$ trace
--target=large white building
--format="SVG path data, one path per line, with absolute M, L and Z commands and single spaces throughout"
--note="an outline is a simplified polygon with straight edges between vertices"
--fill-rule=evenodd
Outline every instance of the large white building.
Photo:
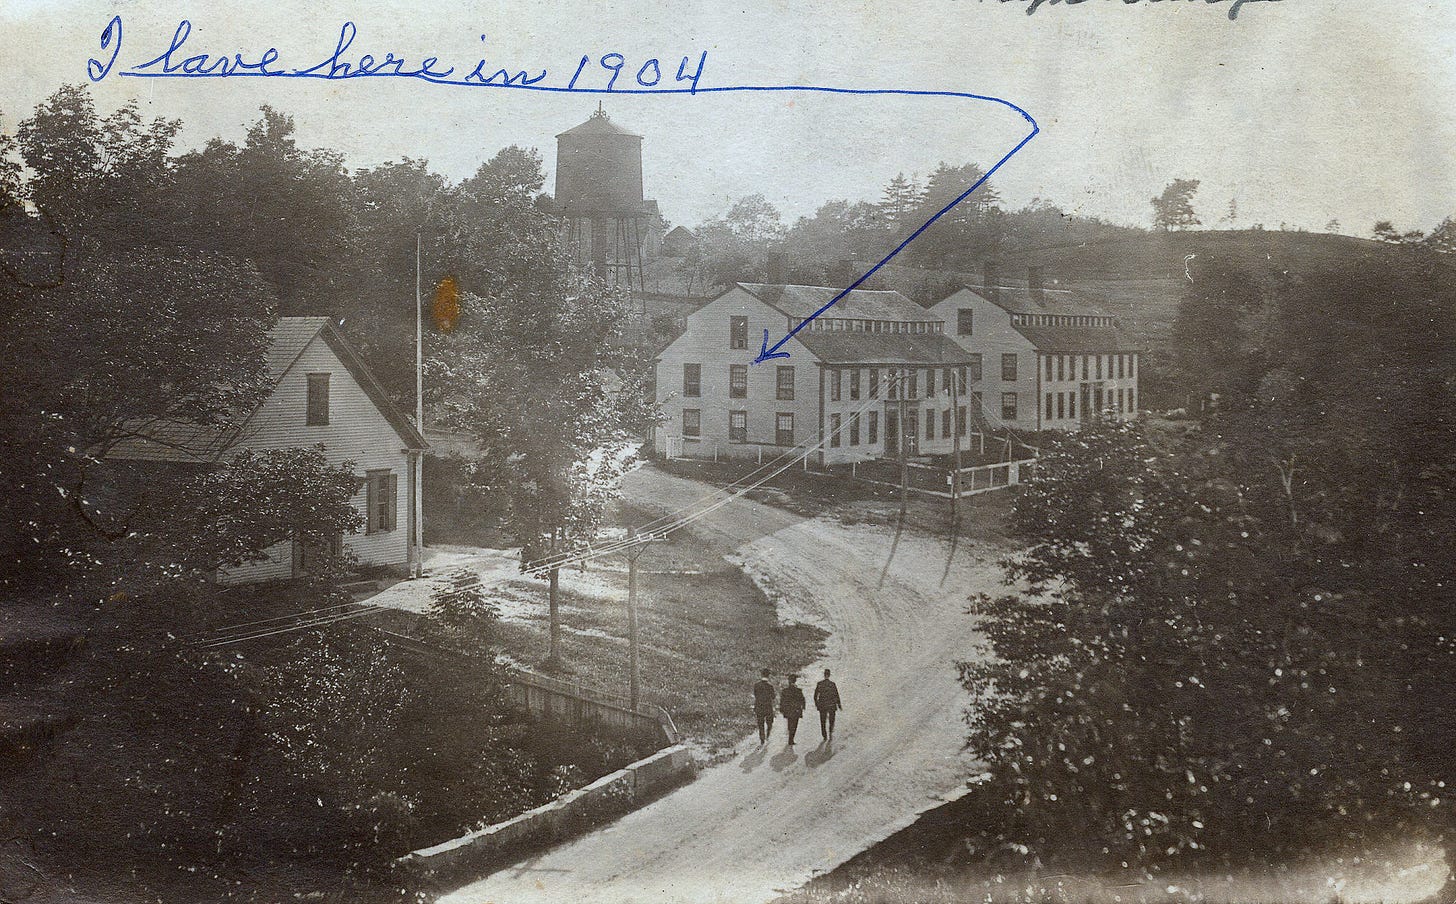
M 1072 430 L 1091 417 L 1133 418 L 1138 408 L 1140 364 L 1139 345 L 1121 330 L 1115 317 L 1077 298 L 1071 291 L 1044 289 L 1034 270 L 1026 288 L 999 286 L 960 289 L 929 309 L 945 324 L 946 333 L 975 358 L 975 366 L 983 371 L 987 421 L 993 426 L 1021 431 Z
M 894 291 L 855 290 L 807 325 L 782 347 L 791 357 L 754 364 L 766 331 L 771 344 L 810 318 L 841 291 L 836 288 L 739 283 L 687 317 L 685 332 L 662 352 L 656 363 L 657 400 L 665 419 L 655 434 L 657 452 L 671 456 L 768 458 L 825 440 L 813 453 L 818 464 L 834 464 L 898 454 L 902 441 L 910 454 L 950 452 L 956 429 L 964 437 L 973 421 L 978 389 L 970 369 L 971 355 L 945 335 L 944 325 L 934 314 Z

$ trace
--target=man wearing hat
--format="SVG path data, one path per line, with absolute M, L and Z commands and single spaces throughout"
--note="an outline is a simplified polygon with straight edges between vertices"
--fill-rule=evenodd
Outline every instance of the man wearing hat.
M 837 685 L 831 679 L 831 671 L 827 667 L 824 671 L 824 678 L 816 685 L 813 696 L 815 707 L 819 714 L 822 736 L 825 741 L 832 740 L 837 711 L 843 708 Z
M 787 675 L 788 684 L 780 692 L 779 707 L 786 719 L 789 737 L 789 746 L 793 746 L 798 725 L 806 707 L 806 703 L 803 691 L 796 685 L 797 675 Z
M 770 669 L 764 668 L 761 672 L 761 678 L 753 685 L 754 703 L 754 711 L 761 744 L 766 742 L 771 734 L 774 717 L 775 688 L 769 679 Z

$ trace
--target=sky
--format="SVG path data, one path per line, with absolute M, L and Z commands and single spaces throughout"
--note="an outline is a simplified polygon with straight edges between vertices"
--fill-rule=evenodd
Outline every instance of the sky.
M 682 58 L 708 53 L 699 85 L 804 85 L 967 92 L 1011 100 L 1034 116 L 1043 131 L 992 178 L 998 192 L 1013 207 L 1046 198 L 1071 213 L 1148 226 L 1151 198 L 1175 177 L 1202 180 L 1196 206 L 1206 225 L 1225 226 L 1231 199 L 1238 210 L 1232 225 L 1322 229 L 1334 219 L 1347 234 L 1366 234 L 1377 219 L 1426 230 L 1456 209 L 1456 5 L 1444 0 L 1269 0 L 1246 3 L 1232 22 L 1226 4 L 1194 0 L 1103 0 L 1042 6 L 1027 16 L 1028 0 L 902 0 L 896 3 L 804 0 L 709 0 L 705 2 L 474 2 L 249 4 L 209 0 L 0 0 L 0 127 L 9 131 L 60 84 L 85 82 L 87 59 L 109 57 L 98 41 L 112 15 L 122 16 L 123 36 L 116 66 L 92 91 L 103 112 L 135 96 L 145 115 L 182 119 L 181 147 L 198 146 L 214 135 L 239 141 L 265 102 L 294 116 L 300 145 L 336 149 L 352 168 L 415 156 L 457 181 L 509 143 L 538 148 L 552 169 L 555 134 L 586 119 L 600 99 L 612 119 L 644 135 L 645 190 L 672 223 L 692 225 L 724 211 L 731 199 L 760 192 L 792 219 L 833 198 L 873 199 L 896 172 L 925 175 L 940 162 L 993 164 L 1026 136 L 1028 124 L 1003 105 L 960 98 L 769 93 L 609 96 L 438 86 L 414 80 L 136 79 L 115 74 L 161 54 L 182 18 L 194 25 L 185 52 L 256 56 L 277 47 L 280 68 L 313 65 L 330 55 L 345 20 L 359 27 L 349 54 L 435 56 L 467 73 L 482 56 L 494 67 L 548 72 L 543 84 L 566 85 L 583 54 L 593 59 L 577 83 L 601 86 L 609 74 L 595 60 L 618 51 L 627 61 L 619 86 L 654 57 L 670 82 Z

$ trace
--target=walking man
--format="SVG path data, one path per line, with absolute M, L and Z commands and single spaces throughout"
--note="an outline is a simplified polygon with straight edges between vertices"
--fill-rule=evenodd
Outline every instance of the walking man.
M 816 685 L 813 696 L 815 707 L 819 714 L 821 733 L 824 740 L 832 740 L 837 711 L 843 708 L 837 685 L 831 679 L 831 670 L 826 668 L 824 672 L 824 678 Z
M 797 727 L 806 707 L 806 702 L 802 690 L 796 685 L 797 675 L 788 675 L 788 683 L 780 692 L 779 707 L 786 720 L 790 746 L 794 746 Z
M 761 672 L 761 678 L 753 685 L 754 705 L 755 717 L 761 744 L 766 743 L 771 733 L 774 717 L 775 688 L 769 679 L 770 669 L 764 668 Z

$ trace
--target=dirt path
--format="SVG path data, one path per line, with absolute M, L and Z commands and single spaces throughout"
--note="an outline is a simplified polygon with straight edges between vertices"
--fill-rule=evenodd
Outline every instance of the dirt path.
M 782 718 L 767 748 L 746 738 L 730 760 L 705 770 L 694 783 L 598 831 L 459 889 L 440 900 L 453 904 L 525 904 L 529 902 L 718 902 L 744 904 L 766 901 L 845 860 L 893 832 L 964 784 L 970 765 L 962 752 L 964 693 L 955 680 L 953 660 L 975 654 L 982 642 L 963 608 L 968 594 L 999 589 L 998 550 L 962 542 L 953 554 L 947 541 L 909 532 L 898 539 L 885 526 L 845 526 L 830 519 L 808 519 L 742 498 L 693 525 L 707 541 L 734 551 L 752 575 L 796 611 L 833 631 L 826 665 L 833 668 L 846 704 L 833 746 L 820 745 L 817 720 L 811 707 L 794 748 L 787 748 Z M 647 468 L 630 475 L 626 494 L 633 504 L 681 508 L 708 494 L 709 487 Z M 812 688 L 817 666 L 800 680 Z M 745 732 L 752 724 L 745 704 Z

